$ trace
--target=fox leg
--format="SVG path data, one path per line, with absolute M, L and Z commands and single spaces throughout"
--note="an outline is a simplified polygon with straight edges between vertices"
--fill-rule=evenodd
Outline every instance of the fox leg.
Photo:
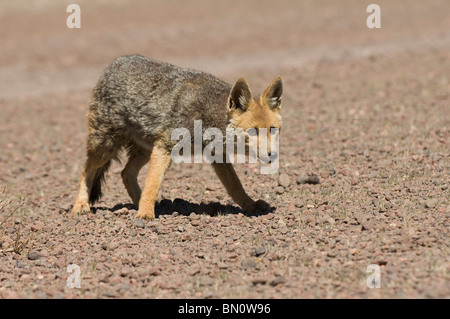
M 90 207 L 89 203 L 90 199 L 90 196 L 95 179 L 96 180 L 99 170 L 101 170 L 103 166 L 107 165 L 108 161 L 103 161 L 99 160 L 92 156 L 88 156 L 88 157 L 84 165 L 81 175 L 79 187 L 79 191 L 74 204 L 72 211 L 73 214 L 84 214 L 90 212 Z
M 152 220 L 155 218 L 154 208 L 160 186 L 163 180 L 165 174 L 171 163 L 171 153 L 161 146 L 156 143 L 152 151 L 147 176 L 146 176 L 144 188 L 139 203 L 139 208 L 136 217 Z
M 141 195 L 141 189 L 138 183 L 137 179 L 139 172 L 144 165 L 148 162 L 150 157 L 151 151 L 136 145 L 132 145 L 129 151 L 129 158 L 127 163 L 121 174 L 123 182 L 132 200 L 134 205 L 138 208 Z
M 228 193 L 232 198 L 244 211 L 251 212 L 257 210 L 267 211 L 271 206 L 261 199 L 256 202 L 249 197 L 243 188 L 241 183 L 231 163 L 227 163 L 212 163 L 213 167 L 215 171 L 222 183 L 225 187 Z

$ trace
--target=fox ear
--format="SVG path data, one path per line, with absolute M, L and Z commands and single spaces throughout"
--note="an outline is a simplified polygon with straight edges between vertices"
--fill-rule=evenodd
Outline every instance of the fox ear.
M 271 109 L 281 108 L 281 98 L 283 91 L 283 85 L 282 80 L 280 76 L 277 76 L 273 81 L 271 85 L 264 91 L 263 96 L 263 100 L 264 98 L 268 105 Z
M 252 95 L 247 83 L 243 77 L 237 80 L 232 89 L 229 98 L 229 106 L 230 110 L 233 109 L 238 109 L 244 111 L 247 109 L 252 98 Z

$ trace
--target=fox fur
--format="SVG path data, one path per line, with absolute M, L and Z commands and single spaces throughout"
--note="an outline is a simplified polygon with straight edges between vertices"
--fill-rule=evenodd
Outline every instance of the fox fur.
M 89 104 L 88 119 L 87 158 L 82 171 L 78 194 L 72 212 L 76 214 L 90 212 L 90 204 L 94 204 L 101 196 L 104 177 L 112 161 L 118 159 L 119 151 L 126 148 L 128 156 L 128 161 L 121 174 L 125 186 L 133 202 L 138 209 L 137 218 L 155 219 L 154 207 L 160 185 L 171 162 L 171 151 L 177 142 L 170 138 L 172 131 L 177 128 L 187 128 L 193 137 L 194 120 L 202 120 L 203 128 L 214 127 L 225 133 L 227 127 L 248 129 L 253 128 L 267 128 L 270 135 L 270 128 L 281 128 L 281 97 L 283 88 L 281 78 L 277 77 L 258 99 L 254 99 L 246 81 L 241 78 L 231 85 L 205 72 L 178 67 L 167 63 L 152 60 L 139 55 L 117 57 L 106 69 L 95 87 Z M 212 163 L 216 173 L 235 202 L 245 211 L 266 210 L 271 207 L 261 200 L 255 202 L 245 192 L 231 163 Z M 138 184 L 137 177 L 140 169 L 150 160 L 143 192 Z

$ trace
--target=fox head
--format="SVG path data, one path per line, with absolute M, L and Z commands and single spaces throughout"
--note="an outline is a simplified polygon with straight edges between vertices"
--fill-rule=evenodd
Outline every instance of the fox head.
M 246 145 L 256 153 L 257 157 L 263 160 L 263 162 L 269 162 L 278 156 L 277 152 L 278 148 L 273 143 L 272 135 L 278 135 L 281 127 L 281 98 L 283 90 L 283 86 L 281 77 L 277 76 L 259 98 L 254 99 L 245 79 L 241 78 L 237 80 L 231 90 L 228 100 L 230 126 L 235 129 L 241 129 L 246 141 Z

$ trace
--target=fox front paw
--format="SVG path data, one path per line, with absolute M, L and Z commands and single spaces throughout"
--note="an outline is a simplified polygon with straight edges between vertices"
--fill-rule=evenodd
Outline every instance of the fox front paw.
M 136 213 L 136 218 L 139 218 L 147 220 L 153 220 L 155 219 L 155 215 L 153 210 L 149 210 L 139 209 L 137 215 Z
M 88 202 L 76 202 L 73 207 L 72 210 L 72 214 L 75 215 L 81 215 L 88 214 L 90 211 L 90 206 Z
M 261 212 L 265 212 L 269 210 L 270 209 L 270 205 L 266 202 L 262 200 L 254 201 L 252 200 L 251 202 L 249 201 L 245 203 L 242 207 L 245 211 L 253 213 L 256 212 L 260 211 Z

